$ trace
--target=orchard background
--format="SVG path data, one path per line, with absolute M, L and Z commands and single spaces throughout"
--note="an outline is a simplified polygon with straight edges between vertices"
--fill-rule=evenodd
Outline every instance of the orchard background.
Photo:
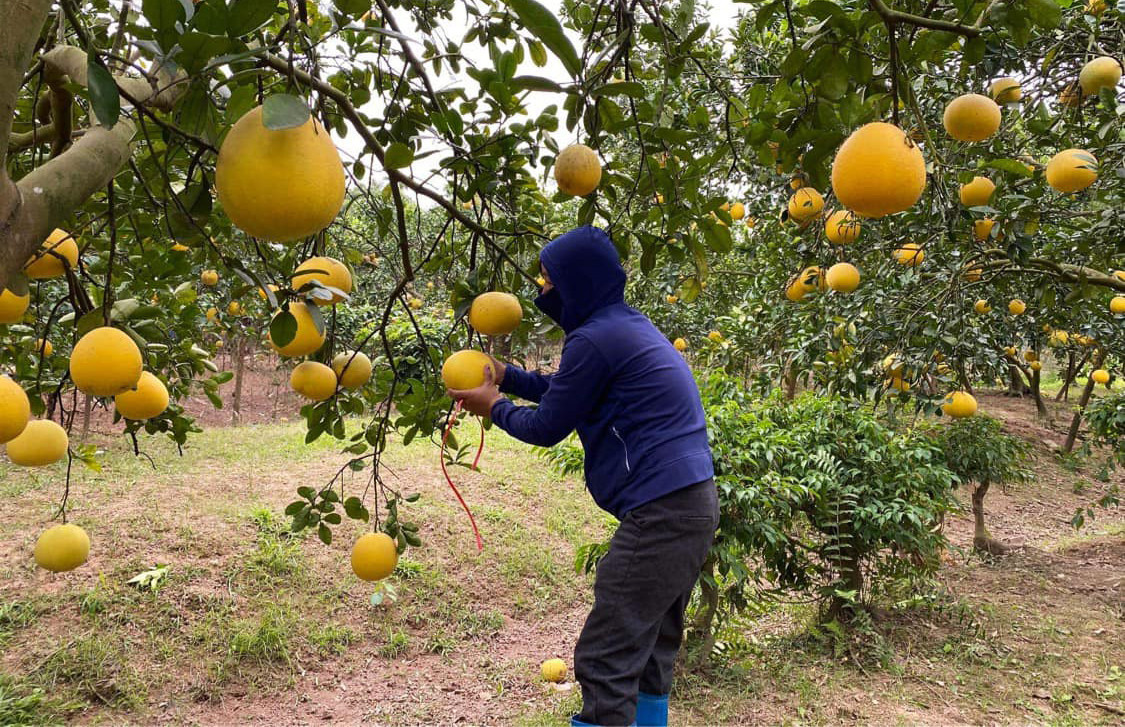
M 656 2 L 201 0 L 0 0 L 0 373 L 0 498 L 0 724 L 74 721 L 352 721 L 556 724 L 576 709 L 575 685 L 541 680 L 539 662 L 568 655 L 590 600 L 590 577 L 615 525 L 583 493 L 577 441 L 539 453 L 461 415 L 444 393 L 442 362 L 462 348 L 550 370 L 562 333 L 534 308 L 541 246 L 581 223 L 609 230 L 630 274 L 628 300 L 651 317 L 696 369 L 714 445 L 723 521 L 697 592 L 672 714 L 685 723 L 1117 723 L 1125 713 L 1121 487 L 1125 448 L 1125 105 L 1120 84 L 1125 8 L 1102 0 Z M 487 292 L 511 293 L 499 331 L 470 309 Z M 892 137 L 843 160 L 842 143 L 872 121 Z M 592 150 L 579 172 L 557 158 L 576 142 Z M 856 197 L 871 192 L 906 202 L 873 212 Z M 475 515 L 482 551 L 447 477 Z M 588 195 L 573 184 L 598 169 Z

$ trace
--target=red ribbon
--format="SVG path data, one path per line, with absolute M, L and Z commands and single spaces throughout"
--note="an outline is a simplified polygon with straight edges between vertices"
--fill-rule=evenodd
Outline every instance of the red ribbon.
M 447 482 L 469 518 L 476 541 L 478 551 L 483 551 L 483 542 L 475 520 L 468 506 L 450 477 L 446 467 L 446 443 L 459 414 L 461 414 L 463 401 L 458 400 L 447 420 L 447 424 L 442 439 L 440 462 L 442 472 Z M 484 441 L 484 428 L 482 422 L 480 441 L 477 454 L 473 462 L 472 468 L 476 470 L 483 451 Z

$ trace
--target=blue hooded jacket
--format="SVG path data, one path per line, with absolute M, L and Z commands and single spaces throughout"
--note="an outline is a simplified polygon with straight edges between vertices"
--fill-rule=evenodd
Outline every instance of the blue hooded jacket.
M 492 406 L 491 418 L 500 428 L 524 442 L 540 446 L 555 446 L 576 428 L 585 451 L 586 485 L 598 505 L 619 518 L 638 506 L 713 476 L 713 464 L 699 392 L 687 363 L 647 317 L 624 303 L 625 272 L 606 232 L 587 225 L 554 239 L 541 251 L 540 260 L 549 275 L 554 288 L 536 299 L 536 305 L 562 327 L 566 335 L 558 372 L 552 375 L 537 374 L 508 364 L 500 390 L 540 404 L 536 407 L 520 407 L 505 397 Z

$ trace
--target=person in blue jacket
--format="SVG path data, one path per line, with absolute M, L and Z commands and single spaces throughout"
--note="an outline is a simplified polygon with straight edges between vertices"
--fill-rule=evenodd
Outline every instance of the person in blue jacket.
M 574 671 L 582 690 L 583 706 L 572 725 L 666 725 L 674 664 L 682 638 L 684 611 L 715 533 L 719 516 L 712 458 L 700 396 L 689 365 L 645 315 L 625 304 L 624 295 L 626 276 L 613 243 L 604 231 L 587 225 L 552 240 L 540 253 L 541 272 L 547 283 L 534 303 L 564 329 L 566 336 L 557 373 L 528 372 L 510 363 L 494 362 L 480 388 L 448 392 L 471 412 L 491 419 L 498 427 L 524 442 L 545 447 L 556 445 L 576 429 L 584 448 L 586 485 L 596 503 L 621 521 L 596 572 L 594 604 L 575 646 Z M 538 404 L 518 407 L 504 393 Z

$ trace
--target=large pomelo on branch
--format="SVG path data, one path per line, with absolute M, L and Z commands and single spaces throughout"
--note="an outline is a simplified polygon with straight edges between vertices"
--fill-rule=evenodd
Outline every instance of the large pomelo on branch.
M 847 210 L 838 210 L 829 215 L 825 224 L 825 233 L 830 242 L 839 245 L 849 244 L 858 239 L 861 229 L 861 224 L 855 213 Z
M 946 107 L 943 117 L 943 123 L 948 134 L 953 138 L 960 141 L 973 142 L 981 141 L 991 136 L 999 129 L 1001 121 L 1001 109 L 994 100 L 980 94 L 965 94 L 955 99 Z
M 1102 88 L 1114 89 L 1122 77 L 1122 67 L 1118 60 L 1109 56 L 1103 56 L 1093 59 L 1084 65 L 1080 72 L 1079 81 L 1083 95 L 1097 95 Z
M 0 324 L 9 324 L 19 322 L 22 318 L 29 306 L 30 298 L 30 294 L 18 295 L 7 289 L 0 289 Z
M 470 309 L 468 318 L 471 326 L 480 333 L 490 336 L 506 335 L 518 327 L 522 319 L 522 307 L 518 298 L 510 293 L 493 291 L 481 294 L 474 299 Z
M 796 222 L 801 223 L 807 222 L 819 216 L 824 206 L 824 200 L 819 191 L 811 187 L 801 187 L 790 198 L 787 205 L 788 216 Z
M 442 379 L 448 389 L 461 390 L 471 389 L 481 386 L 485 380 L 485 367 L 493 365 L 490 357 L 482 352 L 470 349 L 466 349 L 455 352 L 448 357 L 443 364 L 441 372 Z
M 560 190 L 569 195 L 581 197 L 588 195 L 598 187 L 602 174 L 602 167 L 595 151 L 584 144 L 574 144 L 563 150 L 556 159 L 554 167 L 554 174 Z
M 58 461 L 67 454 L 69 439 L 65 429 L 52 420 L 34 420 L 29 422 L 19 435 L 7 443 L 6 449 L 9 460 L 14 464 L 27 467 L 45 466 Z
M 353 571 L 357 577 L 365 581 L 377 581 L 387 577 L 393 572 L 398 560 L 397 548 L 393 539 L 384 532 L 362 534 L 353 546 L 351 554 L 351 564 Z
M 1064 193 L 1071 193 L 1083 190 L 1095 182 L 1098 175 L 1098 160 L 1089 152 L 1082 149 L 1069 149 L 1060 152 L 1051 158 L 1047 165 L 1045 174 L 1047 183 L 1057 191 Z
M 292 339 L 283 345 L 279 345 L 273 341 L 273 325 L 271 321 L 271 330 L 269 334 L 269 344 L 276 352 L 285 357 L 296 357 L 308 355 L 316 351 L 324 344 L 325 334 L 318 326 L 307 304 L 303 302 L 294 302 L 289 304 L 289 310 L 296 322 L 296 329 Z M 280 310 L 274 318 L 282 314 Z
M 141 377 L 143 366 L 142 355 L 136 343 L 124 331 L 108 326 L 94 328 L 75 344 L 70 357 L 70 375 L 76 387 L 84 393 L 101 397 L 115 396 L 134 388 Z
M 962 391 L 956 391 L 950 393 L 945 399 L 941 407 L 943 412 L 947 415 L 954 418 L 963 418 L 971 416 L 975 414 L 978 407 L 976 399 L 969 393 Z
M 294 128 L 270 129 L 263 124 L 263 106 L 258 106 L 248 112 L 234 124 L 221 145 L 217 161 L 215 183 L 217 195 L 227 215 L 235 225 L 251 236 L 278 242 L 298 240 L 319 232 L 330 224 L 342 207 L 345 193 L 345 176 L 339 154 L 330 136 L 317 120 L 311 117 L 303 124 Z
M 318 402 L 327 400 L 336 392 L 338 380 L 334 369 L 322 363 L 313 361 L 304 361 L 296 366 L 291 373 L 290 381 L 291 387 L 298 394 L 307 399 Z
M 960 199 L 962 204 L 967 207 L 972 207 L 986 205 L 990 202 L 992 196 L 995 190 L 995 184 L 987 178 L 982 176 L 975 176 L 971 181 L 961 186 L 959 192 Z
M 349 389 L 356 389 L 362 387 L 371 377 L 373 366 L 368 356 L 361 352 L 345 351 L 336 355 L 332 362 L 332 367 L 338 378 L 340 386 Z
M 918 146 L 898 127 L 884 122 L 872 122 L 854 131 L 839 148 L 832 166 L 831 178 L 833 190 L 839 202 L 861 216 L 876 218 L 906 210 L 915 204 L 923 192 L 926 181 L 925 161 Z
M 39 251 L 25 264 L 24 271 L 30 279 L 46 279 L 64 276 L 67 265 L 72 269 L 77 267 L 79 252 L 75 239 L 67 232 L 61 229 L 55 229 L 44 242 Z
M 169 402 L 169 393 L 162 381 L 152 373 L 144 371 L 139 379 L 135 388 L 115 396 L 115 407 L 118 413 L 123 417 L 131 420 L 142 421 L 158 416 L 167 409 Z
M 30 402 L 25 392 L 16 382 L 6 375 L 0 374 L 0 444 L 10 441 L 19 435 L 26 427 L 30 418 Z
M 73 524 L 60 524 L 52 527 L 43 532 L 38 539 L 34 551 L 34 558 L 39 566 L 51 572 L 63 572 L 73 570 L 86 562 L 90 548 L 89 538 L 83 529 Z

